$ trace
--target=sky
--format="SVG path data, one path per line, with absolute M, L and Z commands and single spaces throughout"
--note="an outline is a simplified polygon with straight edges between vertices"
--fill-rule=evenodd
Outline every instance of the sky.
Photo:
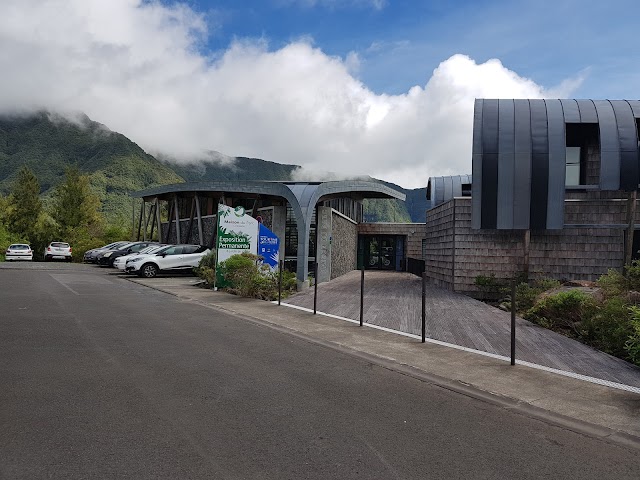
M 637 25 L 640 3 L 636 0 L 585 1 L 581 0 L 189 0 L 0 0 L 0 113 L 25 113 L 43 109 L 73 117 L 80 112 L 130 138 L 150 153 L 190 163 L 210 158 L 230 162 L 234 156 L 255 157 L 277 162 L 301 165 L 298 180 L 319 180 L 368 175 L 411 188 L 425 187 L 430 176 L 470 173 L 473 106 L 475 98 L 565 98 L 638 99 L 640 80 Z

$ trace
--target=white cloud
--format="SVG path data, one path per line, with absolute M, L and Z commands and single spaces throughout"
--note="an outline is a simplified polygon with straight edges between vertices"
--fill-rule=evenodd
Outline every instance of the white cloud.
M 0 111 L 44 108 L 62 111 L 79 110 L 116 131 L 123 133 L 149 151 L 187 159 L 200 156 L 204 151 L 215 150 L 230 155 L 258 157 L 273 161 L 303 165 L 307 172 L 332 171 L 339 175 L 370 175 L 410 187 L 425 186 L 429 176 L 471 172 L 471 129 L 474 98 L 541 98 L 551 92 L 505 68 L 497 59 L 479 65 L 464 55 L 455 55 L 441 63 L 424 86 L 415 86 L 403 95 L 377 95 L 351 75 L 359 63 L 356 54 L 344 59 L 329 56 L 303 39 L 272 51 L 265 41 L 237 41 L 212 61 L 195 49 L 207 34 L 204 19 L 184 6 L 169 7 L 137 0 L 25 0 L 4 5 L 0 26 Z M 568 80 L 551 91 L 554 95 L 567 96 L 582 79 Z

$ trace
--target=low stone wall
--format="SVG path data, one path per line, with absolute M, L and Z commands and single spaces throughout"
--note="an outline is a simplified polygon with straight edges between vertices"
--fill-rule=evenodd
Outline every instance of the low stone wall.
M 352 220 L 332 209 L 332 227 L 331 250 L 331 279 L 341 276 L 357 268 L 357 224 Z

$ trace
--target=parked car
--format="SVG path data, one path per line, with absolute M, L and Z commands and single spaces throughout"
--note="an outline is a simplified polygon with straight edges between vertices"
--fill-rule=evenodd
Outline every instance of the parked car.
M 83 258 L 84 262 L 95 263 L 97 255 L 101 252 L 111 248 L 116 248 L 130 242 L 124 241 L 117 241 L 119 242 L 114 242 L 104 246 L 86 251 Z
M 153 244 L 137 252 L 122 256 L 119 257 L 114 260 L 113 267 L 117 268 L 120 270 L 124 271 L 126 267 L 126 262 L 130 259 L 137 255 L 148 254 L 156 252 L 163 248 L 170 246 L 166 244 Z
M 50 261 L 54 259 L 61 259 L 69 262 L 72 261 L 72 247 L 68 243 L 55 241 L 50 243 L 46 248 L 44 254 L 45 261 Z
M 209 252 L 209 248 L 205 246 L 181 244 L 164 247 L 153 254 L 137 255 L 126 261 L 125 271 L 128 273 L 135 273 L 142 277 L 151 278 L 155 277 L 159 272 L 170 271 L 190 270 L 198 265 L 202 257 Z
M 33 253 L 31 248 L 29 244 L 11 244 L 7 249 L 5 253 L 5 261 L 25 260 L 30 261 L 33 259 Z
M 133 253 L 136 253 L 152 244 L 156 242 L 145 241 L 140 242 L 130 242 L 118 247 L 107 249 L 99 253 L 96 257 L 96 263 L 101 266 L 106 266 L 113 267 L 113 263 L 116 258 Z

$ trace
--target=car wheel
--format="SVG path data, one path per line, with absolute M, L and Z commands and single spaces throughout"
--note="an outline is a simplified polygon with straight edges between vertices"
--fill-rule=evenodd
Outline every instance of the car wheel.
M 72 262 L 72 257 L 67 257 L 66 260 L 68 262 Z
M 155 264 L 149 263 L 148 263 L 143 265 L 140 269 L 140 273 L 138 274 L 142 277 L 149 278 L 153 278 L 157 275 L 158 269 Z
M 46 254 L 45 259 L 46 262 L 51 261 L 51 259 L 52 257 L 48 255 L 47 256 Z

